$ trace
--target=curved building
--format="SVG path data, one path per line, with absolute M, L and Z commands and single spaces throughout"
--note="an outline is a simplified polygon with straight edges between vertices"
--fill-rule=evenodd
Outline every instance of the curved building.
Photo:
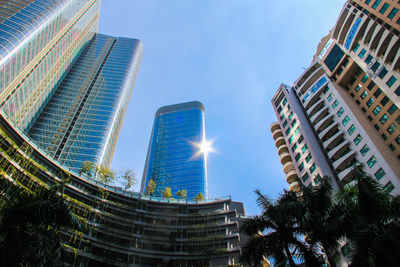
M 200 102 L 195 101 L 161 107 L 156 113 L 143 175 L 141 188 L 141 192 L 145 192 L 145 189 L 151 179 L 156 185 L 153 196 L 162 196 L 162 191 L 166 188 L 170 188 L 173 196 L 180 190 L 187 190 L 187 199 L 193 200 L 200 192 L 206 199 L 207 190 L 206 155 L 200 148 L 202 143 L 205 142 L 204 107 Z

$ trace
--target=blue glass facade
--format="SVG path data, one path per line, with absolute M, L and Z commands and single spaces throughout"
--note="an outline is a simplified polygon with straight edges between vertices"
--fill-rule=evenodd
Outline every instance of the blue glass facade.
M 160 197 L 164 189 L 170 186 L 173 197 L 180 190 L 187 189 L 187 199 L 191 200 L 200 193 L 205 197 L 207 196 L 207 186 L 206 161 L 204 153 L 200 153 L 199 148 L 194 144 L 201 144 L 205 139 L 204 116 L 204 110 L 203 105 L 199 102 L 190 102 L 186 103 L 162 107 L 157 111 L 155 119 L 143 176 L 142 181 L 142 192 L 144 192 L 146 186 L 151 179 L 156 183 L 155 192 L 151 195 Z
M 56 159 L 75 170 L 79 170 L 86 160 L 106 167 L 110 166 L 112 157 L 125 113 L 128 104 L 142 56 L 142 46 L 140 40 L 125 38 L 115 38 L 97 33 L 82 51 L 29 131 L 29 135 L 42 147 Z

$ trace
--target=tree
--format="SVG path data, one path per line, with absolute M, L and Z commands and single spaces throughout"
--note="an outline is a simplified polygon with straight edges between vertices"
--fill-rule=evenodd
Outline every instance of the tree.
M 155 190 L 156 184 L 153 180 L 154 179 L 150 179 L 145 189 L 145 195 L 149 195 L 152 196 L 152 194 L 153 194 Z
M 134 185 L 136 184 L 136 174 L 131 170 L 129 169 L 124 171 L 120 178 L 122 179 L 122 182 L 125 190 L 129 189 L 130 188 Z
M 181 189 L 183 190 L 177 190 L 179 191 L 175 194 L 177 195 L 179 199 L 186 199 L 187 195 L 187 190 L 185 189 Z
M 304 259 L 306 266 L 322 266 L 322 262 L 318 260 L 319 255 L 316 248 L 310 245 L 302 238 L 303 234 L 299 221 L 304 211 L 304 207 L 294 192 L 285 191 L 276 201 L 272 201 L 258 190 L 256 190 L 258 204 L 262 210 L 261 215 L 255 216 L 245 222 L 240 230 L 250 236 L 244 248 L 240 259 L 242 263 L 246 263 L 255 265 L 263 261 L 264 257 L 273 257 L 277 266 L 286 266 L 287 261 L 291 267 L 297 266 L 294 260 L 295 257 Z
M 204 200 L 204 197 L 202 193 L 199 193 L 199 194 L 195 196 L 194 201 L 200 201 Z
M 345 236 L 348 241 L 350 249 L 349 257 L 351 262 L 351 266 L 400 266 L 400 197 L 391 195 L 385 191 L 383 187 L 373 178 L 366 174 L 357 163 L 353 165 L 354 176 L 354 182 L 348 185 L 335 196 L 339 206 L 345 211 L 345 217 L 342 224 L 345 232 Z
M 108 184 L 115 180 L 115 173 L 114 171 L 107 168 L 102 165 L 98 166 L 97 165 L 96 172 L 96 178 L 103 182 L 103 183 Z
M 96 165 L 92 162 L 88 161 L 84 161 L 86 162 L 83 162 L 83 165 L 79 171 L 79 175 L 84 174 L 88 175 L 89 176 L 93 176 L 96 169 Z
M 162 193 L 163 198 L 172 198 L 171 188 L 170 187 L 166 187 L 161 193 Z
M 65 230 L 80 227 L 63 199 L 58 193 L 63 185 L 58 185 L 54 186 L 49 189 L 41 187 L 33 193 L 15 185 L 3 178 L 0 179 L 0 266 L 52 266 L 60 264 L 62 253 L 59 231 L 61 229 Z

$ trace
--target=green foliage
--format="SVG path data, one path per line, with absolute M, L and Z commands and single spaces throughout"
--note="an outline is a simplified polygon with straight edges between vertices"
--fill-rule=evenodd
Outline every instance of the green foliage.
M 132 170 L 128 169 L 129 170 L 125 170 L 121 176 L 120 177 L 120 178 L 125 190 L 129 189 L 130 188 L 134 185 L 135 185 L 137 181 L 136 179 L 136 175 Z
M 186 199 L 187 195 L 187 190 L 185 189 L 181 189 L 183 190 L 178 190 L 178 192 L 176 194 L 179 199 Z
M 204 197 L 202 193 L 199 193 L 199 194 L 195 196 L 194 201 L 200 201 L 204 200 Z
M 156 183 L 152 180 L 154 179 L 150 179 L 145 189 L 145 195 L 150 195 L 150 196 L 154 193 L 156 185 Z
M 161 193 L 162 193 L 163 198 L 172 198 L 171 188 L 170 187 L 166 187 Z

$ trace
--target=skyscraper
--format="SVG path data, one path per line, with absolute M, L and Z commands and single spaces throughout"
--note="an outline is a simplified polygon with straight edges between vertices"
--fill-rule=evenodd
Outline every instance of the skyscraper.
M 334 28 L 319 44 L 312 63 L 292 86 L 281 85 L 272 100 L 279 124 L 273 124 L 271 128 L 284 169 L 292 188 L 295 189 L 295 182 L 310 185 L 318 184 L 319 177 L 331 173 L 337 185 L 342 185 L 352 180 L 353 176 L 351 165 L 352 160 L 359 161 L 366 172 L 377 179 L 387 191 L 396 194 L 400 194 L 400 82 L 400 12 L 400 4 L 394 1 L 346 1 Z M 289 178 L 289 170 L 284 166 L 289 159 L 293 163 L 299 182 Z M 281 144 L 284 140 L 286 148 Z M 307 147 L 303 147 L 305 139 Z
M 127 107 L 141 60 L 142 52 L 142 46 L 140 40 L 125 38 L 116 38 L 99 34 L 96 34 L 85 47 L 62 81 L 38 118 L 30 129 L 29 134 L 37 143 L 48 151 L 53 157 L 78 171 L 85 161 L 93 162 L 106 167 L 110 166 L 117 139 Z
M 169 187 L 174 196 L 180 190 L 187 190 L 187 199 L 191 200 L 197 195 L 201 193 L 205 198 L 207 194 L 206 154 L 198 148 L 201 143 L 205 142 L 204 107 L 200 102 L 196 101 L 161 107 L 156 113 L 147 156 L 142 180 L 141 191 L 145 193 L 145 188 L 149 181 L 154 180 L 156 187 L 153 196 L 161 196 L 164 189 Z

